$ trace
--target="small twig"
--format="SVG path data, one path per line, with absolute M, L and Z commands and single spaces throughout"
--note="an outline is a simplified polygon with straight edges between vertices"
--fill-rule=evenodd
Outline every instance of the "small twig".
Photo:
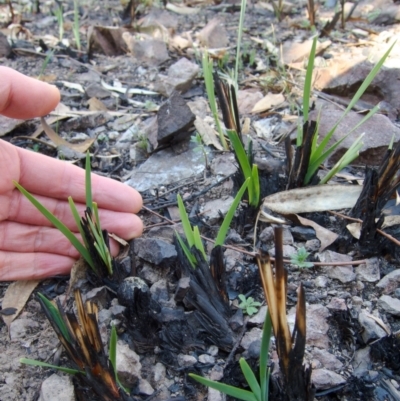
M 246 332 L 247 328 L 247 323 L 249 319 L 247 316 L 244 321 L 243 327 L 237 339 L 237 340 L 228 356 L 224 364 L 223 369 L 225 369 L 231 361 L 233 358 L 237 349 L 238 348 L 243 337 Z
M 397 245 L 400 246 L 400 241 L 395 238 L 389 234 L 377 228 L 376 231 L 380 234 L 388 239 Z M 339 217 L 352 221 L 357 222 L 362 224 L 363 222 L 361 219 L 355 218 L 350 217 L 337 212 L 330 211 L 331 214 L 336 215 Z

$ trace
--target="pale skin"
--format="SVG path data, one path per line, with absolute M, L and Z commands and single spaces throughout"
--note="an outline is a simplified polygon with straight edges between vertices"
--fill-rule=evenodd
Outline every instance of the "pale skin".
M 43 278 L 51 276 L 68 274 L 75 260 L 79 257 L 78 253 L 64 236 L 48 222 L 14 186 L 13 181 L 17 181 L 30 192 L 72 230 L 76 232 L 77 228 L 71 214 L 67 200 L 68 196 L 72 196 L 82 215 L 85 205 L 85 171 L 74 165 L 14 146 L 0 139 L 0 281 Z M 141 235 L 143 227 L 142 222 L 136 214 L 142 207 L 142 200 L 140 194 L 132 188 L 116 181 L 92 174 L 92 185 L 93 199 L 99 204 L 102 227 L 127 240 Z M 0 67 L 0 114 L 11 118 L 28 119 L 45 115 L 55 108 L 61 97 L 56 87 L 25 76 L 9 68 Z M 112 241 L 112 252 L 114 256 L 118 251 L 118 246 Z

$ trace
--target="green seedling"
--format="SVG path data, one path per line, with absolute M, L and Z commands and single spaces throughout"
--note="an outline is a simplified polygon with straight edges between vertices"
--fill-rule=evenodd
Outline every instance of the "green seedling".
M 46 69 L 54 54 L 55 50 L 51 50 L 53 51 L 48 51 L 46 56 L 43 62 L 38 79 L 41 80 L 44 73 Z
M 61 5 L 58 5 L 54 12 L 54 13 L 56 17 L 59 29 L 59 39 L 60 43 L 63 39 L 64 33 L 64 25 L 63 14 L 63 10 Z
M 327 159 L 347 137 L 356 129 L 364 123 L 378 111 L 379 107 L 374 107 L 356 126 L 352 128 L 348 134 L 328 148 L 328 144 L 334 133 L 341 122 L 356 104 L 369 86 L 381 68 L 392 49 L 395 43 L 393 43 L 387 51 L 371 71 L 365 79 L 353 97 L 345 111 L 321 142 L 317 145 L 318 137 L 318 130 L 315 134 L 311 146 L 311 153 L 306 174 L 304 180 L 304 185 L 308 185 L 316 173 L 320 165 L 324 163 Z M 306 75 L 303 96 L 303 115 L 304 121 L 308 121 L 309 117 L 310 102 L 312 74 L 316 49 L 317 38 L 315 36 L 311 50 Z M 358 153 L 359 148 L 355 147 L 351 147 L 346 153 L 340 166 L 342 168 L 346 167 L 345 162 L 351 162 Z M 297 146 L 301 145 L 303 141 L 301 129 L 299 129 L 297 139 Z M 336 173 L 340 170 L 336 167 Z
M 75 40 L 75 41 L 78 51 L 81 51 L 81 45 L 79 27 L 80 29 L 80 23 L 79 18 L 80 20 L 79 11 L 79 0 L 74 0 L 74 15 L 73 32 Z
M 207 259 L 203 244 L 200 235 L 199 230 L 197 226 L 192 227 L 181 197 L 178 193 L 177 198 L 179 211 L 188 247 L 186 244 L 178 233 L 176 233 L 178 241 L 182 249 L 193 268 L 196 268 L 196 258 L 190 249 L 194 246 L 201 253 L 205 261 Z M 247 179 L 237 193 L 230 207 L 218 232 L 214 246 L 223 245 L 232 220 L 247 187 L 249 183 L 249 179 Z
M 110 276 L 112 273 L 112 259 L 110 254 L 107 234 L 101 230 L 97 204 L 93 202 L 91 186 L 90 154 L 87 152 L 86 161 L 85 186 L 86 190 L 86 206 L 85 217 L 80 217 L 77 209 L 71 197 L 67 198 L 76 224 L 83 239 L 84 245 L 79 241 L 73 232 L 33 196 L 19 184 L 15 181 L 14 184 L 25 197 L 66 237 L 77 250 L 96 274 L 100 274 L 100 271 L 106 271 Z
M 249 179 L 248 189 L 248 193 L 249 203 L 251 206 L 258 207 L 260 200 L 260 188 L 258 170 L 257 165 L 253 164 L 251 167 L 251 163 L 250 159 L 252 158 L 251 151 L 251 144 L 247 154 L 239 137 L 237 132 L 228 129 L 227 133 L 233 148 L 242 171 L 245 179 Z
M 244 294 L 239 294 L 238 297 L 241 301 L 242 302 L 238 305 L 243 311 L 243 312 L 250 316 L 258 312 L 258 308 L 261 306 L 261 302 L 255 301 L 253 297 L 250 297 L 246 298 Z
M 306 260 L 310 254 L 305 248 L 306 247 L 302 247 L 298 249 L 297 253 L 291 255 L 291 258 L 290 263 L 299 267 L 300 268 L 310 268 L 314 266 L 315 265 L 311 262 L 307 262 Z
M 247 2 L 247 0 L 242 0 L 241 3 L 241 7 L 239 23 L 238 31 L 237 46 L 236 57 L 235 66 L 234 79 L 235 85 L 235 89 L 237 89 L 238 82 L 238 78 L 239 64 L 241 60 L 241 55 L 240 55 L 242 36 L 243 32 L 244 20 Z
M 268 386 L 269 388 L 269 382 L 270 370 L 267 366 L 268 362 L 268 356 L 271 334 L 271 319 L 268 312 L 264 323 L 261 344 L 259 367 L 259 380 L 257 380 L 256 376 L 244 358 L 240 358 L 239 362 L 241 369 L 251 391 L 242 389 L 229 385 L 204 378 L 204 377 L 193 374 L 189 374 L 189 376 L 200 383 L 230 396 L 245 401 L 268 401 L 269 397 Z
M 229 149 L 219 120 L 216 100 L 214 90 L 213 67 L 213 63 L 209 56 L 207 51 L 205 51 L 202 58 L 202 62 L 204 78 L 206 89 L 207 94 L 209 101 L 210 108 L 216 125 L 217 132 L 218 132 L 221 144 L 225 151 Z

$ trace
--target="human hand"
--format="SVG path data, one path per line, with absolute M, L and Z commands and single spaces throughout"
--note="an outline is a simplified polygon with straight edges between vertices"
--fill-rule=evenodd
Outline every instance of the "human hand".
M 72 196 L 82 216 L 85 206 L 85 171 L 79 167 L 27 150 L 16 147 L 0 139 L 0 281 L 27 279 L 37 279 L 59 274 L 68 274 L 74 261 L 80 256 L 64 236 L 55 228 L 47 220 L 13 185 L 13 181 L 17 181 L 74 232 L 78 232 L 67 201 L 68 196 Z M 103 228 L 127 240 L 139 236 L 144 228 L 140 218 L 135 215 L 141 208 L 142 202 L 140 194 L 132 188 L 117 181 L 92 174 L 92 187 L 93 199 L 99 204 L 101 224 Z M 14 118 L 27 119 L 48 114 L 59 102 L 60 96 L 56 87 L 47 84 L 25 76 L 9 68 L 0 67 L 0 114 Z M 118 251 L 118 245 L 112 241 L 111 252 L 115 255 Z

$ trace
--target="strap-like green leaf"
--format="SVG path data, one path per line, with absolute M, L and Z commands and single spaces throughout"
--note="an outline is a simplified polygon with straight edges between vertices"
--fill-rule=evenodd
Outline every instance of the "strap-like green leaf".
M 21 363 L 33 366 L 47 367 L 48 368 L 55 369 L 62 372 L 69 374 L 73 374 L 72 375 L 80 373 L 84 375 L 86 375 L 85 371 L 80 371 L 80 370 L 62 367 L 54 365 L 39 361 L 26 358 L 22 358 L 18 361 Z
M 245 359 L 242 356 L 239 361 L 240 366 L 246 380 L 250 388 L 258 401 L 265 401 L 261 399 L 261 390 L 260 385 L 257 380 L 255 375 L 251 368 Z
M 92 208 L 93 199 L 92 196 L 91 174 L 90 154 L 88 150 L 86 154 L 85 173 L 85 180 L 86 200 L 86 207 Z
M 190 249 L 194 244 L 194 239 L 192 227 L 182 199 L 179 193 L 177 196 L 177 200 L 179 212 L 182 223 L 183 229 Z

